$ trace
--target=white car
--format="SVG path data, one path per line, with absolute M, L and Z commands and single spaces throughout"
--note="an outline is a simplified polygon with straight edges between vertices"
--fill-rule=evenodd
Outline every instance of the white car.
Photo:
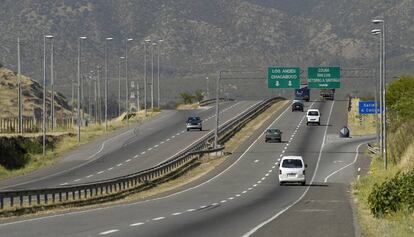
M 279 164 L 279 183 L 282 187 L 285 183 L 299 183 L 304 186 L 306 183 L 305 170 L 307 166 L 304 162 L 301 156 L 283 156 Z
M 307 125 L 311 124 L 315 124 L 315 123 L 319 125 L 320 125 L 320 117 L 321 115 L 318 109 L 309 109 L 306 114 L 307 121 Z

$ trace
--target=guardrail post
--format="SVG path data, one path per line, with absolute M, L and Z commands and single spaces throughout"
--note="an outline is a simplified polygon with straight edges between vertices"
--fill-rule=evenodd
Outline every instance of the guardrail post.
M 29 194 L 28 197 L 29 202 L 29 206 L 33 205 L 32 204 L 32 195 Z
M 23 196 L 24 195 L 20 194 L 20 207 L 24 206 L 23 205 Z
M 4 198 L 2 197 L 0 197 L 0 208 L 3 209 L 4 209 Z
M 88 189 L 86 187 L 84 190 L 84 196 L 85 200 L 87 197 L 87 193 Z
M 59 202 L 62 202 L 62 192 L 59 192 Z
M 45 204 L 48 204 L 48 194 L 46 193 L 45 192 L 44 197 Z
M 76 194 L 74 190 L 72 190 L 72 200 L 75 200 L 76 198 Z
M 66 200 L 66 202 L 69 198 L 69 192 L 67 191 L 65 196 Z
M 78 199 L 81 199 L 81 190 L 79 188 L 78 193 Z
M 40 194 L 39 193 L 36 195 L 37 199 L 37 205 L 40 205 Z
M 55 203 L 55 193 L 53 191 L 52 196 L 52 203 Z

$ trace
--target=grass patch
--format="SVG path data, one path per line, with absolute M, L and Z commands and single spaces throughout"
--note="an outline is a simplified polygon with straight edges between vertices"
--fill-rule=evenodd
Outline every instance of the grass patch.
M 40 150 L 40 153 L 29 153 L 29 159 L 26 165 L 23 168 L 10 170 L 0 165 L 0 180 L 26 174 L 38 169 L 54 164 L 61 156 L 79 146 L 87 143 L 98 137 L 105 136 L 114 131 L 121 128 L 126 127 L 125 121 L 120 121 L 114 120 L 108 123 L 108 131 L 105 133 L 104 125 L 94 124 L 81 128 L 81 141 L 78 145 L 75 127 L 70 133 L 66 132 L 61 139 L 58 139 L 56 144 L 50 144 L 55 148 L 51 149 L 48 149 L 45 156 L 41 153 L 42 149 L 40 144 L 37 150 Z M 130 124 L 135 124 L 143 122 L 146 119 L 150 119 L 159 114 L 159 112 L 155 112 L 149 111 L 147 118 L 144 118 L 143 112 L 138 113 L 133 119 L 130 119 Z M 53 133 L 47 134 L 48 137 L 55 136 L 61 132 Z M 41 134 L 31 134 L 28 136 L 41 136 Z
M 355 136 L 364 135 L 369 135 L 376 134 L 376 126 L 375 115 L 359 115 L 359 111 L 358 104 L 360 100 L 359 98 L 353 98 L 352 101 L 352 105 L 351 110 L 348 114 L 348 126 L 350 129 L 352 135 L 357 135 Z
M 409 170 L 410 167 L 414 167 L 414 142 L 407 151 L 404 156 L 401 163 L 398 165 L 390 165 L 387 170 L 383 170 L 383 160 L 377 156 L 373 156 L 369 174 L 363 177 L 358 181 L 354 182 L 352 186 L 354 195 L 358 208 L 358 218 L 364 236 L 370 237 L 385 236 L 395 236 L 397 237 L 414 236 L 414 213 L 410 212 L 407 210 L 402 210 L 385 216 L 380 218 L 375 218 L 371 212 L 368 203 L 368 197 L 371 192 L 374 185 L 382 183 L 391 177 L 395 176 L 399 172 L 403 172 Z
M 181 104 L 177 105 L 176 109 L 179 110 L 189 110 L 201 108 L 200 107 L 198 103 L 193 103 L 191 104 Z

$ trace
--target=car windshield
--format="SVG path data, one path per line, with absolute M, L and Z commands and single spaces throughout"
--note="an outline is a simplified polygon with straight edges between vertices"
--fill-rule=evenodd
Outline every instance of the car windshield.
M 303 104 L 300 102 L 295 102 L 294 105 L 297 106 L 301 106 Z
M 280 130 L 276 129 L 270 129 L 269 128 L 268 133 L 280 133 Z
M 308 114 L 310 116 L 317 116 L 320 114 L 316 111 L 309 111 Z
M 285 159 L 284 161 L 283 159 L 282 167 L 287 168 L 301 168 L 303 167 L 302 162 L 301 160 L 297 159 Z

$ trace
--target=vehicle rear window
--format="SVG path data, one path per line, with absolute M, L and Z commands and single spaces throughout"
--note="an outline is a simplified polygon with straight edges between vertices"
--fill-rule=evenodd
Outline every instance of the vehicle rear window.
M 268 132 L 271 133 L 278 133 L 281 132 L 277 129 L 269 129 Z
M 302 162 L 301 160 L 297 159 L 285 159 L 284 161 L 283 159 L 282 167 L 287 168 L 301 168 L 303 167 Z
M 188 117 L 188 122 L 197 122 L 201 120 L 199 117 L 190 117 L 189 119 Z
M 309 111 L 308 114 L 310 116 L 317 116 L 320 114 L 316 111 Z

